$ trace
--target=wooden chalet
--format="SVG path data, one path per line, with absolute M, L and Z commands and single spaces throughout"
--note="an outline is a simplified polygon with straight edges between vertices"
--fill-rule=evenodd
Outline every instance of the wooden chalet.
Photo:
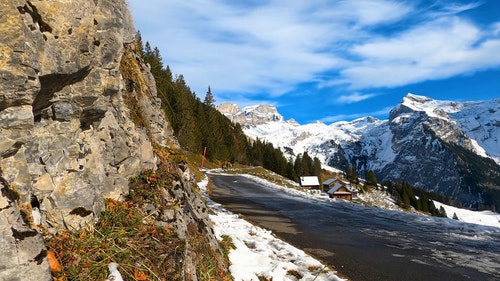
M 319 189 L 320 187 L 319 180 L 317 176 L 301 176 L 300 179 L 300 186 L 305 189 Z
M 330 190 L 332 187 L 339 183 L 345 184 L 344 182 L 337 178 L 330 178 L 326 180 L 325 180 L 322 185 L 323 186 L 323 190 L 326 191 Z
M 334 186 L 329 189 L 328 188 L 327 194 L 328 194 L 330 198 L 335 198 L 347 200 L 352 200 L 353 196 L 353 193 L 348 190 L 347 185 L 341 182 L 340 183 L 336 183 Z

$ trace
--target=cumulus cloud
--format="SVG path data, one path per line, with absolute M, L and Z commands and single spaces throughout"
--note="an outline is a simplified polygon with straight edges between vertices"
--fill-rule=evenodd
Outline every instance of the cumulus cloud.
M 469 22 L 455 17 L 433 21 L 409 30 L 393 38 L 379 38 L 353 46 L 352 53 L 360 58 L 341 71 L 342 80 L 353 88 L 392 87 L 428 80 L 436 80 L 500 65 L 500 57 L 493 55 L 493 50 L 500 46 L 500 38 L 485 38 L 483 32 Z
M 447 1 L 445 6 L 428 8 L 426 2 L 385 0 L 292 1 L 284 0 L 258 1 L 198 0 L 187 1 L 169 0 L 129 1 L 135 13 L 134 17 L 148 27 L 141 31 L 145 40 L 156 38 L 152 44 L 159 47 L 166 61 L 176 73 L 182 73 L 194 91 L 204 93 L 209 84 L 216 95 L 243 94 L 248 98 L 255 94 L 268 93 L 270 97 L 279 97 L 295 90 L 300 83 L 313 82 L 318 87 L 348 87 L 351 91 L 364 92 L 372 88 L 393 87 L 430 80 L 440 79 L 500 66 L 500 58 L 497 54 L 500 48 L 499 23 L 492 24 L 489 30 L 485 30 L 469 19 L 462 18 L 460 13 L 478 7 L 478 3 L 459 5 Z M 360 93 L 352 95 L 344 95 L 332 100 L 345 103 L 354 103 L 374 96 Z

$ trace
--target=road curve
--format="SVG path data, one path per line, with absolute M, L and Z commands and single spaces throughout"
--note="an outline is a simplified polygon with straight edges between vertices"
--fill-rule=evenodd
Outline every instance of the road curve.
M 500 280 L 500 229 L 479 227 L 449 220 L 380 209 L 342 201 L 330 202 L 318 202 L 294 196 L 239 175 L 223 175 L 213 174 L 209 177 L 214 185 L 210 187 L 210 198 L 232 212 L 241 214 L 254 223 L 272 231 L 283 240 L 307 252 L 336 269 L 343 276 L 353 281 L 399 280 L 424 281 L 496 280 Z

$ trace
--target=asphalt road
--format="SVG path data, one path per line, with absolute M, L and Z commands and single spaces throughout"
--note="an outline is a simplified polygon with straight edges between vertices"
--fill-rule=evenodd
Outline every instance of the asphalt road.
M 270 230 L 283 240 L 307 252 L 326 263 L 339 272 L 341 276 L 355 281 L 398 280 L 402 281 L 435 280 L 443 281 L 478 280 L 500 280 L 500 229 L 461 223 L 448 219 L 430 217 L 380 209 L 342 201 L 330 202 L 320 202 L 294 196 L 238 175 L 209 175 L 215 186 L 210 187 L 210 197 L 230 211 L 240 214 L 256 224 Z

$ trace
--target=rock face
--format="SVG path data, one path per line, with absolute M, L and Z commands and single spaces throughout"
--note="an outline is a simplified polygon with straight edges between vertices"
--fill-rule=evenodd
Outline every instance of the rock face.
M 255 125 L 264 124 L 268 122 L 279 122 L 284 120 L 283 116 L 278 113 L 276 107 L 272 105 L 262 105 L 250 106 L 244 107 L 241 111 L 237 104 L 225 103 L 221 103 L 217 108 L 219 111 L 232 121 L 240 124 L 243 126 Z
M 17 250 L 18 261 L 0 262 L 0 280 L 48 280 L 42 238 L 21 219 L 17 204 L 36 205 L 39 210 L 29 222 L 36 228 L 38 224 L 52 233 L 62 229 L 74 230 L 94 221 L 105 206 L 103 198 L 122 199 L 128 192 L 128 179 L 146 169 L 157 169 L 158 159 L 152 148 L 177 144 L 168 127 L 156 93 L 155 82 L 148 68 L 137 55 L 136 34 L 125 0 L 7 0 L 0 3 L 2 22 L 0 26 L 0 143 L 0 174 L 6 186 L 15 191 L 16 199 L 5 197 L 3 187 L 0 202 L 0 247 L 16 256 L 14 246 L 38 244 L 28 255 Z M 178 221 L 178 233 L 183 235 L 182 221 L 196 221 L 200 224 L 209 226 L 207 209 L 199 213 L 201 201 L 192 191 L 194 180 L 183 177 L 178 186 L 188 189 L 182 195 L 187 207 L 171 218 Z M 35 262 L 45 268 L 23 279 L 24 264 Z M 20 242 L 15 233 L 24 233 L 29 237 Z M 10 279 L 4 272 L 21 278 Z M 212 232 L 212 243 L 217 244 Z M 188 170 L 180 174 L 189 174 Z
M 3 178 L 0 178 L 0 233 L 2 252 L 0 256 L 0 280 L 33 280 L 33 276 L 38 280 L 52 280 L 46 257 L 47 251 L 44 245 L 42 236 L 22 220 L 19 206 L 17 203 L 17 195 Z
M 154 167 L 155 161 L 150 143 L 145 132 L 135 127 L 124 104 L 122 92 L 125 87 L 120 75 L 120 64 L 125 45 L 134 42 L 135 33 L 130 15 L 124 1 L 3 1 L 0 5 L 1 13 L 7 17 L 7 24 L 2 25 L 1 55 L 0 114 L 0 164 L 4 177 L 19 193 L 23 202 L 29 202 L 32 195 L 39 199 L 44 226 L 53 227 L 65 225 L 77 228 L 81 225 L 94 219 L 103 207 L 102 195 L 117 198 L 127 191 L 127 177 L 138 173 L 141 169 Z M 84 217 L 70 214 L 75 207 L 88 209 L 88 215 Z

